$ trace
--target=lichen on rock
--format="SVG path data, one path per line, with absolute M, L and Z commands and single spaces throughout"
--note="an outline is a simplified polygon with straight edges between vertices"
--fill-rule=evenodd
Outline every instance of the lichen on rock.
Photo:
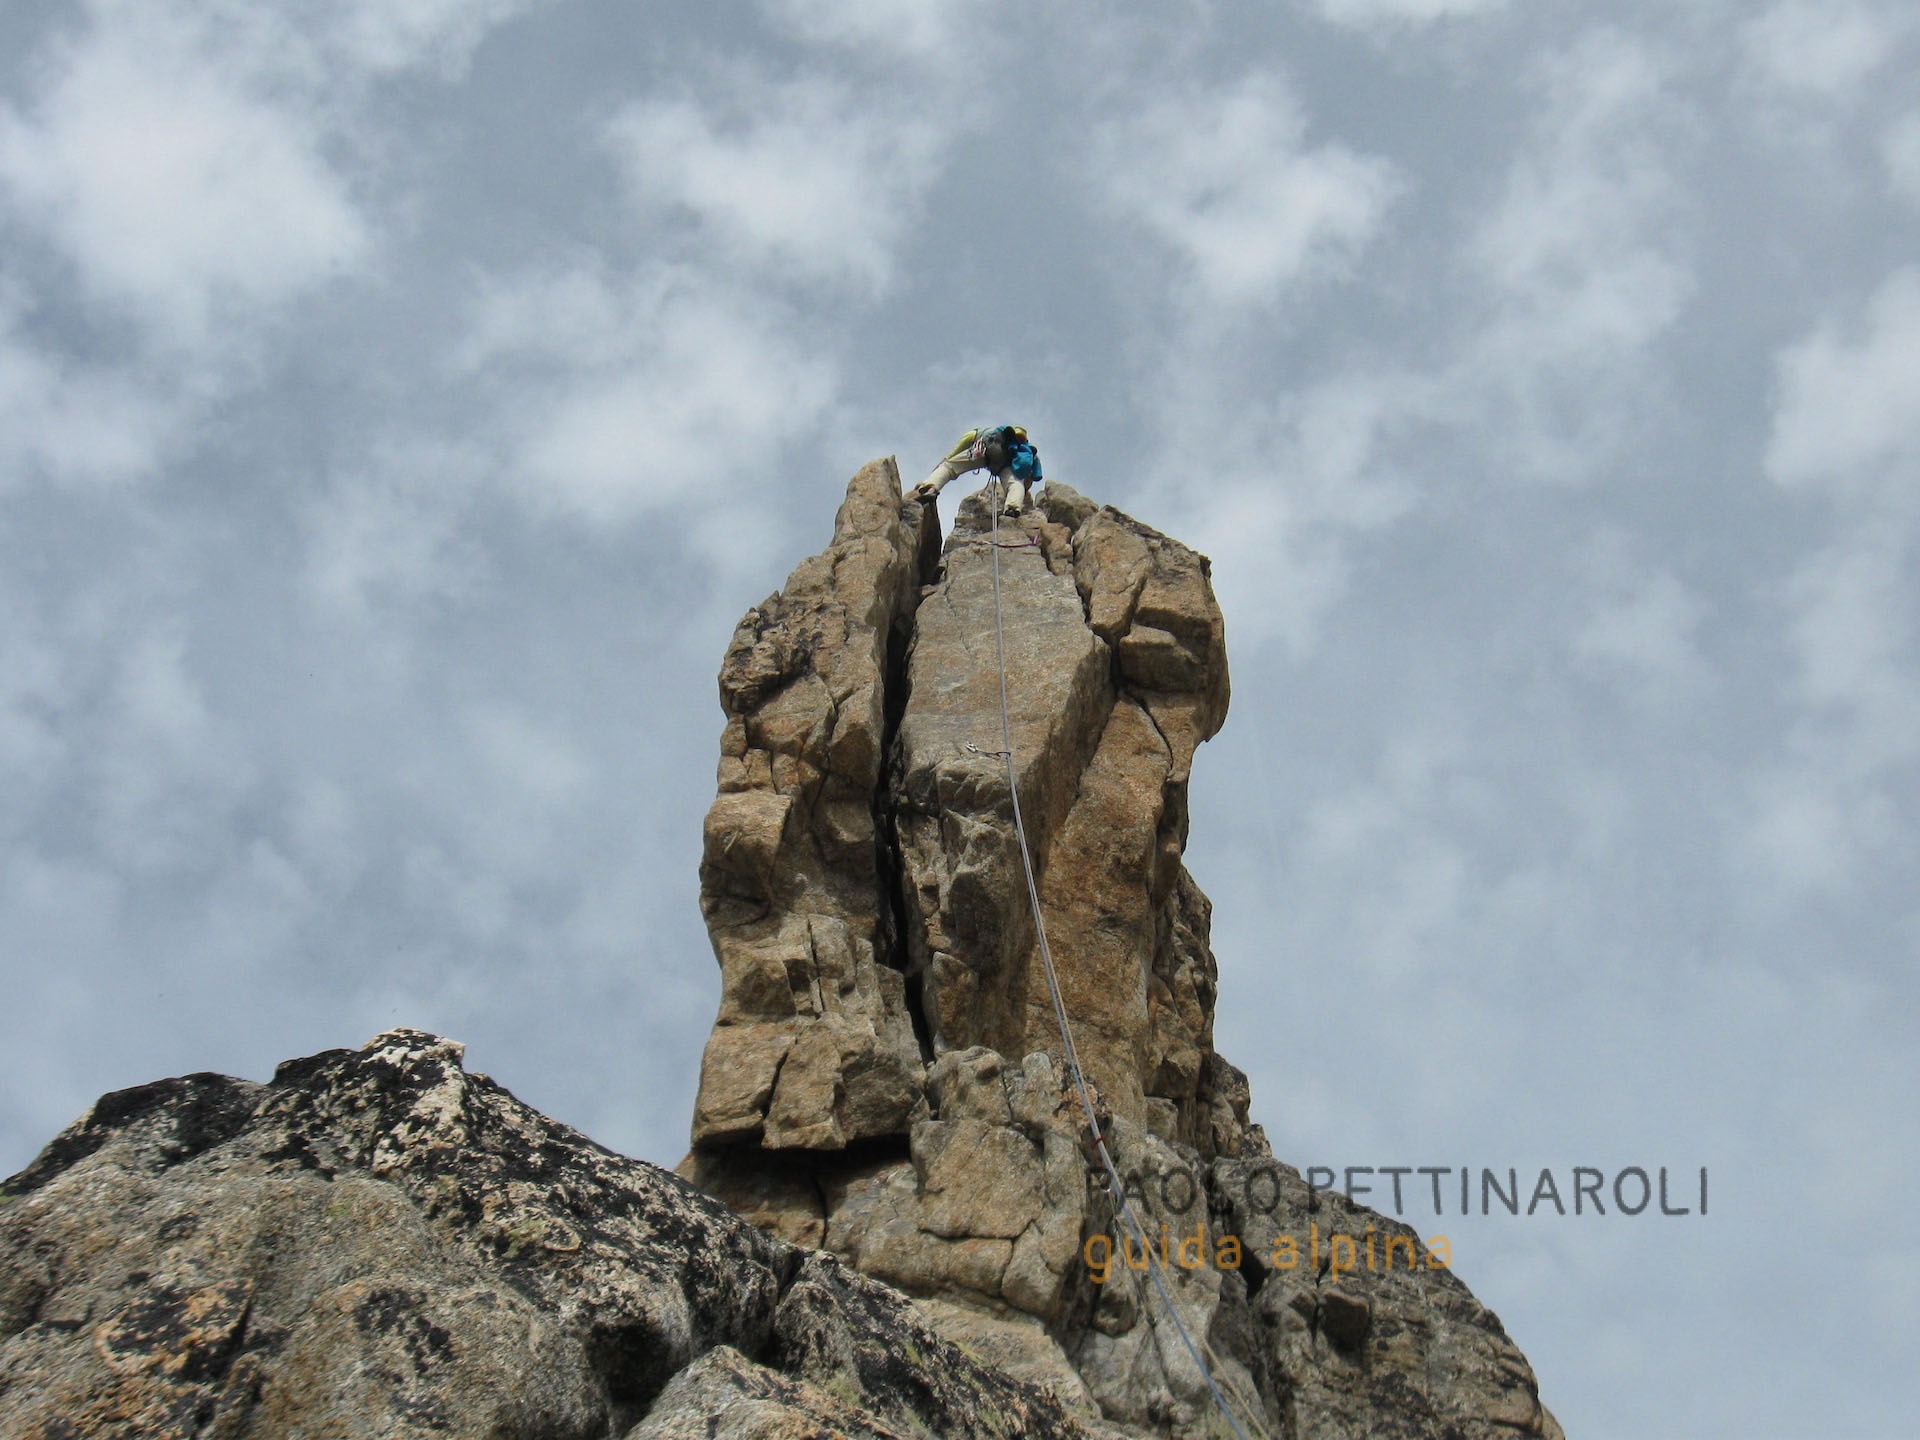
M 283 1065 L 268 1085 L 203 1074 L 110 1094 L 3 1187 L 0 1215 L 0 1434 L 49 1440 L 99 1436 L 226 1440 L 359 1435 L 555 1440 L 711 1435 L 718 1416 L 738 1435 L 971 1436 L 1082 1436 L 1081 1428 L 1044 1394 L 947 1345 L 903 1297 L 827 1256 L 774 1239 L 666 1171 L 610 1153 L 462 1067 L 458 1044 L 417 1030 L 392 1030 L 358 1051 L 332 1051 Z

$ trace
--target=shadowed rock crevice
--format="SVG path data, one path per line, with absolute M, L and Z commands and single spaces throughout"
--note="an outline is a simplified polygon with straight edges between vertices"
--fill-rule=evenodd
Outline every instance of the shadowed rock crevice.
M 882 770 L 872 795 L 876 842 L 877 906 L 886 963 L 905 978 L 906 1011 L 923 1064 L 932 1062 L 936 1049 L 924 1010 L 924 985 L 920 971 L 914 966 L 907 941 L 908 919 L 900 854 L 896 788 L 900 765 L 898 732 L 910 695 L 909 660 L 913 630 L 910 613 L 895 616 L 888 630 L 883 680 Z M 921 523 L 927 532 L 936 531 L 929 517 Z

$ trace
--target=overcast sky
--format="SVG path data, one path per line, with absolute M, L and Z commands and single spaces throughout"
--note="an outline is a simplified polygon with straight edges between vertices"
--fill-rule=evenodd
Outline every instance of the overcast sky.
M 1051 474 L 1211 553 L 1232 647 L 1233 713 L 1195 765 L 1190 866 L 1214 899 L 1223 1051 L 1245 1068 L 1277 1153 L 1296 1164 L 1711 1170 L 1707 1216 L 1441 1218 L 1408 1207 L 1517 1338 L 1573 1440 L 1909 1435 L 1920 1404 L 1919 1075 L 1920 673 L 1920 12 L 1907 0 L 1362 0 L 1017 6 L 990 0 L 13 0 L 0 10 L 0 1172 L 17 1168 L 102 1091 L 193 1070 L 266 1077 L 277 1062 L 409 1023 L 466 1040 L 470 1064 L 606 1144 L 669 1165 L 681 1156 L 718 977 L 696 908 L 698 842 L 722 726 L 713 676 L 734 620 L 825 541 L 847 476 L 886 453 L 916 480 L 968 424 L 1027 423 Z

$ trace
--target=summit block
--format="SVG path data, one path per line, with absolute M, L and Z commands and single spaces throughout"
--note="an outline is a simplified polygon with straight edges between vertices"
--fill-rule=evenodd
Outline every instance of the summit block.
M 894 462 L 882 459 L 852 477 L 829 546 L 740 621 L 720 671 L 724 729 L 716 799 L 706 821 L 700 897 L 722 976 L 721 1007 L 704 1056 L 690 1152 L 679 1171 L 772 1233 L 837 1255 L 914 1296 L 945 1334 L 1053 1393 L 1098 1432 L 1198 1437 L 1220 1418 L 1140 1271 L 1087 1258 L 1118 1255 L 1115 1202 L 1087 1146 L 1039 954 L 1007 790 L 993 583 L 998 559 L 1006 718 L 1042 912 L 1078 1054 L 1131 1198 L 1152 1233 L 1229 1264 L 1174 1265 L 1167 1275 L 1187 1329 L 1209 1338 L 1219 1383 L 1276 1436 L 1558 1437 L 1529 1369 L 1491 1314 L 1399 1223 L 1306 1188 L 1250 1121 L 1247 1079 L 1212 1046 L 1218 974 L 1209 943 L 1211 905 L 1183 865 L 1194 752 L 1224 723 L 1230 695 L 1224 625 L 1205 556 L 1119 511 L 1050 481 L 1036 509 L 995 522 L 981 494 L 963 501 L 943 541 L 932 506 L 904 503 Z M 1423 1263 L 1373 1275 L 1271 1265 L 1311 1225 L 1317 1235 L 1371 1231 Z

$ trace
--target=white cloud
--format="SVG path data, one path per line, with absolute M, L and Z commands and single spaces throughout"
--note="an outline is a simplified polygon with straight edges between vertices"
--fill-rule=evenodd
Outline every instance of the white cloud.
M 1631 37 L 1603 30 L 1588 33 L 1535 67 L 1530 86 L 1540 103 L 1490 212 L 1470 214 L 1460 256 L 1467 283 L 1438 293 L 1441 352 L 1429 365 L 1365 350 L 1342 362 L 1334 377 L 1269 398 L 1258 393 L 1245 356 L 1198 330 L 1171 359 L 1158 347 L 1155 473 L 1191 503 L 1200 542 L 1218 559 L 1223 598 L 1234 594 L 1237 633 L 1277 634 L 1296 656 L 1311 651 L 1325 615 L 1346 594 L 1347 551 L 1355 536 L 1397 520 L 1419 504 L 1423 491 L 1478 483 L 1487 471 L 1581 481 L 1645 437 L 1644 413 L 1659 404 L 1650 357 L 1678 321 L 1691 290 L 1691 273 L 1675 253 L 1685 242 L 1678 182 L 1662 143 L 1673 118 L 1670 74 L 1657 55 Z M 1644 579 L 1609 595 L 1576 648 L 1588 664 L 1631 667 L 1666 690 L 1693 661 L 1687 637 L 1697 616 L 1678 582 Z M 1192 142 L 1219 152 L 1220 118 L 1257 104 L 1258 90 L 1220 98 Z M 1433 446 L 1449 435 L 1470 446 L 1472 469 L 1449 476 L 1434 469 Z M 1251 282 L 1245 270 L 1225 269 L 1215 283 L 1221 294 Z M 1160 176 L 1150 164 L 1136 175 L 1142 193 Z M 1195 185 L 1211 175 L 1202 160 Z
M 1794 613 L 1789 636 L 1800 661 L 1800 691 L 1809 705 L 1846 711 L 1852 720 L 1847 767 L 1858 774 L 1920 754 L 1920 688 L 1912 661 L 1912 619 L 1920 594 L 1910 572 L 1910 546 L 1893 530 L 1877 527 L 1822 550 L 1798 567 L 1786 591 Z
M 801 39 L 894 56 L 917 58 L 931 56 L 955 44 L 969 26 L 979 23 L 990 0 L 762 0 L 762 8 L 770 17 Z
M 454 349 L 452 359 L 455 370 L 466 375 L 508 358 L 570 363 L 587 369 L 625 362 L 641 344 L 634 328 L 661 299 L 666 285 L 665 277 L 651 287 L 621 281 L 590 260 L 566 268 L 502 277 L 483 277 L 466 335 Z
M 89 755 L 86 781 L 93 795 L 96 843 L 117 865 L 135 871 L 198 871 L 211 864 L 224 849 L 233 808 L 256 781 L 254 763 L 225 718 L 215 713 L 191 662 L 186 624 L 169 608 L 144 621 L 131 633 L 114 641 L 112 702 L 99 717 L 96 753 Z
M 1194 501 L 1194 514 L 1181 526 L 1191 543 L 1211 557 L 1216 567 L 1216 588 L 1224 613 L 1231 617 L 1237 643 L 1255 647 L 1268 638 L 1278 638 L 1293 656 L 1304 656 L 1314 649 L 1324 617 L 1345 591 L 1347 575 L 1346 553 L 1337 535 L 1313 524 L 1296 500 L 1277 485 L 1254 482 L 1223 487 Z
M 118 699 L 132 731 L 172 749 L 188 749 L 203 743 L 210 717 L 200 689 L 185 670 L 185 638 L 175 630 L 161 629 L 149 633 L 128 649 L 122 664 Z
M 1215 585 L 1243 643 L 1276 636 L 1297 657 L 1311 652 L 1326 614 L 1346 590 L 1348 538 L 1396 521 L 1414 504 L 1414 491 L 1380 451 L 1386 432 L 1422 404 L 1419 382 L 1390 373 L 1338 377 L 1260 405 L 1234 406 L 1209 393 L 1207 371 L 1196 363 L 1192 385 L 1169 387 L 1159 459 L 1164 481 L 1189 510 L 1180 532 L 1216 561 Z
M 1491 304 L 1487 321 L 1466 342 L 1445 383 L 1460 396 L 1455 407 L 1519 473 L 1567 481 L 1584 479 L 1644 435 L 1643 409 L 1660 404 L 1655 372 L 1648 366 L 1658 341 L 1676 326 L 1694 290 L 1684 193 L 1667 140 L 1677 123 L 1669 67 L 1645 43 L 1616 31 L 1589 32 L 1536 68 L 1532 79 L 1543 108 L 1511 168 L 1500 201 L 1469 236 L 1462 258 Z
M 1512 309 L 1525 334 L 1507 337 L 1526 347 L 1515 363 L 1532 365 L 1548 350 L 1570 359 L 1640 348 L 1672 324 L 1688 291 L 1689 277 L 1659 244 L 1673 210 L 1676 185 L 1670 162 L 1649 132 L 1658 119 L 1668 76 L 1647 48 L 1623 35 L 1597 31 L 1540 69 L 1537 84 L 1547 104 L 1540 127 L 1511 170 L 1503 198 L 1471 241 L 1470 257 L 1488 284 Z
M 314 100 L 327 91 L 335 100 L 367 79 L 427 66 L 449 80 L 460 76 L 480 42 L 507 21 L 551 0 L 298 0 L 294 3 L 265 6 L 242 0 L 78 0 L 97 33 L 147 32 L 206 56 L 237 83 Z
M 505 482 L 516 496 L 538 510 L 557 511 L 597 525 L 617 525 L 696 495 L 770 478 L 790 448 L 808 443 L 839 387 L 836 362 L 791 333 L 778 310 L 760 297 L 720 288 L 684 274 L 657 271 L 634 281 L 616 280 L 589 268 L 492 284 L 483 299 L 461 361 L 470 372 L 523 373 L 530 365 L 541 378 L 504 420 L 512 441 Z
M 1397 984 L 1409 1000 L 1425 991 L 1497 993 L 1520 966 L 1535 964 L 1554 936 L 1592 902 L 1576 873 L 1585 858 L 1569 859 L 1562 815 L 1521 814 L 1522 801 L 1490 766 L 1476 733 L 1501 722 L 1454 698 L 1417 717 L 1405 717 L 1380 740 L 1371 774 L 1316 777 L 1305 789 L 1316 797 L 1301 812 L 1281 868 L 1295 897 L 1288 920 L 1308 944 L 1330 944 L 1351 955 L 1373 979 Z M 1503 829 L 1524 823 L 1536 832 L 1533 847 L 1515 857 L 1496 853 Z M 1382 1019 L 1411 1028 L 1422 1024 L 1418 1009 Z M 1472 955 L 1471 974 L 1446 973 L 1461 955 Z M 1557 798 L 1577 803 L 1577 791 Z
M 68 690 L 67 661 L 30 609 L 7 592 L 0 592 L 0 790 L 9 801 L 0 807 L 0 843 L 10 843 L 16 830 L 27 827 L 39 794 L 57 782 L 70 762 L 73 744 L 60 722 Z
M 635 199 L 644 211 L 658 215 L 684 209 L 699 218 L 704 236 L 739 259 L 819 280 L 852 283 L 874 294 L 885 290 L 894 272 L 894 253 L 915 205 L 931 178 L 935 133 L 926 124 L 875 108 L 872 97 L 827 80 L 775 81 L 748 75 L 717 105 L 692 97 L 646 100 L 627 107 L 608 125 L 608 141 L 622 162 Z
M 1391 166 L 1334 142 L 1309 149 L 1306 118 L 1295 96 L 1272 77 L 1252 76 L 1234 85 L 1208 88 L 1178 98 L 1153 100 L 1111 129 L 1100 146 L 1100 179 L 1114 208 L 1144 226 L 1181 257 L 1204 296 L 1222 306 L 1272 301 L 1288 286 L 1312 274 L 1341 267 L 1371 240 L 1402 184 Z
M 1836 521 L 1834 537 L 1800 561 L 1782 588 L 1786 647 L 1798 664 L 1792 695 L 1799 708 L 1787 755 L 1755 784 L 1748 848 L 1790 890 L 1846 893 L 1872 861 L 1898 853 L 1912 827 L 1910 779 L 1920 748 L 1920 665 L 1916 665 L 1913 618 L 1920 605 L 1913 569 L 1916 524 L 1920 517 L 1920 272 L 1907 267 L 1889 276 L 1867 304 L 1863 322 L 1850 328 L 1830 319 L 1776 359 L 1777 394 L 1765 466 L 1775 484 L 1820 495 L 1830 503 Z
M 1513 309 L 1505 324 L 1489 332 L 1488 339 L 1516 371 L 1550 359 L 1578 365 L 1642 348 L 1673 325 L 1692 285 L 1686 270 L 1650 246 L 1607 234 L 1599 212 L 1620 200 L 1618 193 L 1591 174 L 1568 173 L 1553 175 L 1537 174 L 1520 179 L 1499 213 L 1481 235 L 1480 260 Z
M 1897 831 L 1896 815 L 1877 797 L 1837 782 L 1839 778 L 1815 765 L 1785 766 L 1759 777 L 1752 786 L 1752 817 L 1741 839 L 1743 852 L 1767 879 L 1756 895 L 1762 906 L 1809 893 L 1844 895 L 1859 882 L 1864 860 L 1893 841 Z
M 1790 486 L 1822 483 L 1845 493 L 1880 485 L 1889 461 L 1910 467 L 1920 459 L 1920 271 L 1908 266 L 1888 276 L 1871 300 L 1858 339 L 1850 339 L 1831 321 L 1777 357 L 1778 397 L 1765 461 L 1768 474 L 1779 484 Z M 1914 497 L 1913 470 L 1905 468 L 1885 486 L 1888 496 L 1908 508 Z
M 369 77 L 425 62 L 456 71 L 488 31 L 532 0 L 361 0 L 326 6 L 265 7 L 228 0 L 83 0 L 76 25 L 49 33 L 23 71 L 22 95 L 0 103 L 0 215 L 20 242 L 0 262 L 0 487 L 29 475 L 65 484 L 128 481 L 154 475 L 225 395 L 248 382 L 263 325 L 329 279 L 362 274 L 377 252 L 378 227 L 349 169 Z
M 103 365 L 72 360 L 26 338 L 23 306 L 0 292 L 0 493 L 25 476 L 40 475 L 65 483 L 100 484 L 143 479 L 156 471 L 165 455 L 185 432 L 194 406 L 178 384 L 128 365 Z
M 1920 206 L 1920 110 L 1908 114 L 1893 124 L 1883 136 L 1882 147 L 1890 188 L 1895 195 L 1913 205 Z
M 0 180 L 22 219 L 51 237 L 76 266 L 92 297 L 126 309 L 163 331 L 165 341 L 195 349 L 231 311 L 273 305 L 362 262 L 372 244 L 369 224 L 322 153 L 322 135 L 312 117 L 259 98 L 194 47 L 186 31 L 156 17 L 134 18 L 129 14 L 69 45 L 50 65 L 50 79 L 30 114 L 0 109 Z
M 345 5 L 325 7 L 321 13 L 333 23 L 336 42 L 355 60 L 372 70 L 393 71 L 431 61 L 450 74 L 463 69 L 474 50 L 489 33 L 508 20 L 536 6 L 543 0 L 359 0 Z
M 1358 27 L 1422 25 L 1444 20 L 1489 14 L 1505 8 L 1510 0 L 1313 0 L 1314 6 L 1323 17 L 1335 23 Z
M 831 373 L 806 353 L 730 305 L 693 301 L 661 315 L 657 352 L 622 368 L 568 387 L 530 434 L 519 461 L 534 498 L 544 494 L 556 504 L 599 524 L 633 518 L 652 506 L 719 488 L 732 488 L 752 472 L 770 479 L 785 440 L 810 435 L 834 388 Z
M 1678 579 L 1662 571 L 1617 576 L 1612 592 L 1598 602 L 1573 637 L 1574 654 L 1585 660 L 1633 671 L 1671 683 L 1699 679 L 1704 666 L 1692 636 L 1704 611 L 1700 602 Z
M 317 878 L 317 883 L 335 893 L 343 892 L 374 860 L 374 845 L 361 827 L 356 795 L 336 780 L 309 774 L 294 782 L 284 808 L 283 826 L 296 863 Z
M 464 717 L 463 726 L 467 739 L 495 783 L 514 796 L 518 807 L 534 817 L 572 804 L 586 794 L 596 768 L 578 746 L 551 725 L 543 725 L 522 711 L 497 705 L 477 707 Z
M 307 507 L 308 553 L 305 578 L 309 593 L 324 609 L 363 618 L 381 601 L 464 594 L 485 563 L 466 531 L 474 496 L 488 469 L 485 456 L 466 447 L 423 441 L 412 441 L 382 446 L 363 468 L 340 476 L 324 497 Z
M 1841 0 L 1782 0 L 1745 24 L 1741 37 L 1751 62 L 1772 82 L 1787 89 L 1836 97 L 1851 91 L 1888 59 L 1907 24 L 1885 7 Z

